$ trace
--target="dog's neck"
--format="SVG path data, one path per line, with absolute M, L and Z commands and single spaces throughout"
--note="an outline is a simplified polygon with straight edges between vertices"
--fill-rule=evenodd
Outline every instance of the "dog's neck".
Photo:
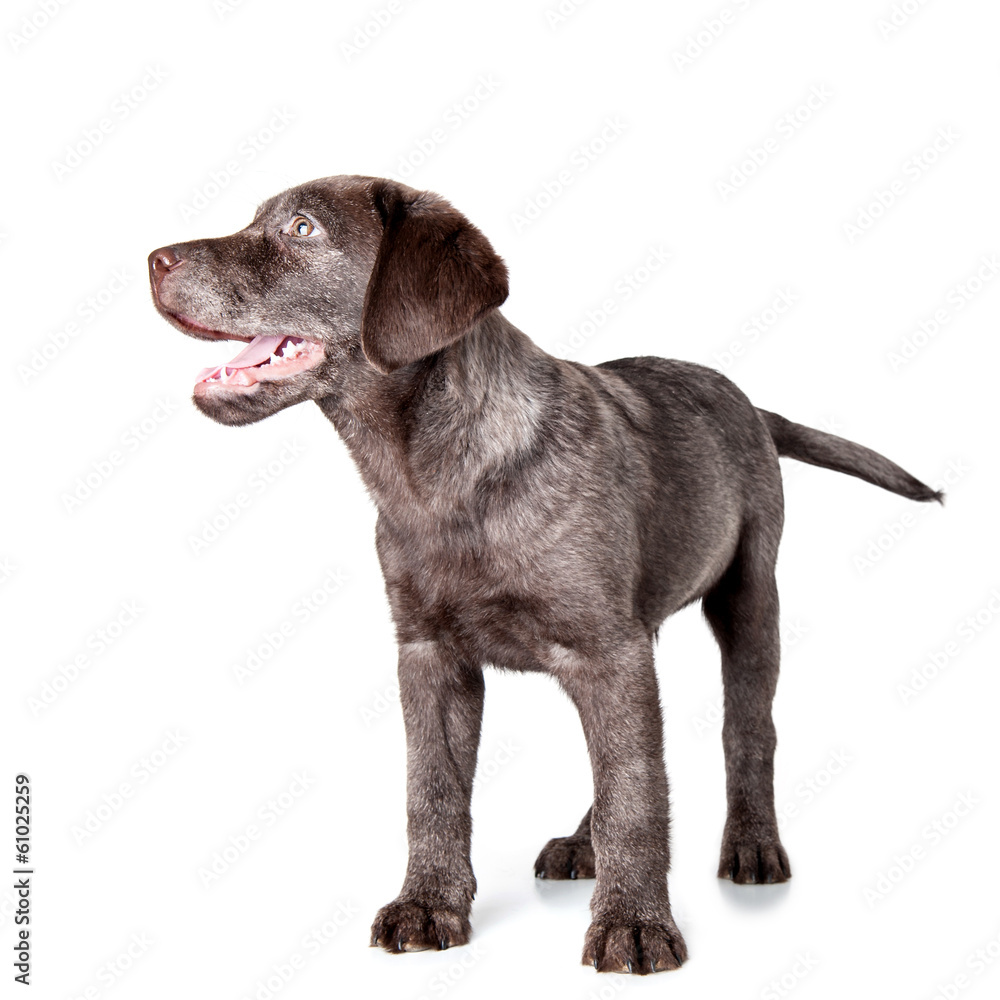
M 387 375 L 376 371 L 357 349 L 342 371 L 340 392 L 317 401 L 345 441 L 376 504 L 385 512 L 413 508 L 449 510 L 468 501 L 481 477 L 528 452 L 535 440 L 542 411 L 542 399 L 558 363 L 495 310 L 459 341 L 429 357 Z

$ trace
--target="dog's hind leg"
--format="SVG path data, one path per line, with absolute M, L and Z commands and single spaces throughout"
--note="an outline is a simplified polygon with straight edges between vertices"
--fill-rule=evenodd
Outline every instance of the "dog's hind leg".
M 596 873 L 594 854 L 591 838 L 591 807 L 583 818 L 574 834 L 549 840 L 540 853 L 535 863 L 535 876 L 544 879 L 565 879 L 594 878 Z
M 775 521 L 747 525 L 734 561 L 703 601 L 704 612 L 721 649 L 724 690 L 724 715 L 723 736 L 727 782 L 727 812 L 718 875 L 740 884 L 782 882 L 792 875 L 778 832 L 773 789 L 773 759 L 777 740 L 770 710 L 779 672 L 779 606 L 774 571 L 781 516 Z

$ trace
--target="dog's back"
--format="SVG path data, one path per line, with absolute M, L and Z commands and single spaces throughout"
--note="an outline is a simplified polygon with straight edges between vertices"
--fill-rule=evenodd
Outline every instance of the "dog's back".
M 774 444 L 755 407 L 735 384 L 718 372 L 696 364 L 654 357 L 637 357 L 605 362 L 590 370 L 605 383 L 621 380 L 645 401 L 645 419 L 640 423 L 631 418 L 633 444 L 645 454 L 651 486 L 641 521 L 643 534 L 643 578 L 637 598 L 643 619 L 651 629 L 671 613 L 700 597 L 715 583 L 733 559 L 741 534 L 748 524 L 763 522 L 779 533 L 782 522 L 781 476 Z

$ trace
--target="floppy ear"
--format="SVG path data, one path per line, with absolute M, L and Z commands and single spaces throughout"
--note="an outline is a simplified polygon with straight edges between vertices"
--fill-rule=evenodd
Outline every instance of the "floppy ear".
M 508 295 L 507 268 L 483 234 L 445 200 L 429 192 L 419 192 L 384 180 L 373 187 L 374 203 L 383 220 L 384 230 L 364 299 L 361 326 L 361 344 L 366 357 L 377 368 L 387 374 L 459 340 L 489 311 L 501 305 Z

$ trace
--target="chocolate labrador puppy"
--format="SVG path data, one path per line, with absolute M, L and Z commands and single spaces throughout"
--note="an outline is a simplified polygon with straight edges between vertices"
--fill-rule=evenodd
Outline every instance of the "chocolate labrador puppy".
M 399 684 L 406 731 L 409 860 L 401 893 L 375 916 L 371 943 L 395 952 L 465 944 L 476 883 L 470 863 L 470 807 L 483 703 L 483 666 L 551 674 L 580 712 L 593 772 L 594 803 L 573 835 L 548 841 L 534 867 L 539 878 L 597 877 L 582 960 L 601 971 L 644 973 L 677 968 L 687 955 L 668 900 L 668 795 L 652 641 L 664 618 L 698 599 L 722 650 L 728 809 L 718 875 L 738 883 L 782 882 L 791 874 L 776 822 L 772 785 L 776 738 L 770 710 L 779 666 L 778 600 L 774 570 L 783 517 L 780 455 L 843 472 L 917 501 L 941 500 L 941 495 L 868 448 L 758 409 L 722 374 L 694 364 L 644 356 L 591 367 L 550 356 L 498 312 L 508 293 L 508 271 L 483 234 L 443 198 L 383 179 L 343 175 L 295 187 L 263 203 L 251 224 L 235 235 L 166 246 L 148 256 L 154 304 L 163 316 L 191 337 L 247 344 L 231 361 L 200 372 L 193 401 L 208 417 L 225 424 L 248 424 L 303 400 L 315 400 L 345 441 L 378 508 L 376 542 L 399 642 Z

